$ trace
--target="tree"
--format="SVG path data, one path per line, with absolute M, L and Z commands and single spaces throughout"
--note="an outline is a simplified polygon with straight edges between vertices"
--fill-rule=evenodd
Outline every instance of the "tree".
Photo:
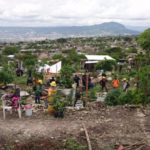
M 9 59 L 5 56 L 1 54 L 0 55 L 0 66 L 2 66 L 6 64 L 7 64 L 8 60 Z
M 137 39 L 137 41 L 141 47 L 145 50 L 146 54 L 146 57 L 144 57 L 140 60 L 142 60 L 140 66 L 141 64 L 141 68 L 140 68 L 138 73 L 139 83 L 139 88 L 143 96 L 143 104 L 145 104 L 147 99 L 148 99 L 150 91 L 150 86 L 149 88 L 150 82 L 150 72 L 149 68 L 150 62 L 150 28 L 146 30 L 142 33 L 141 33 Z M 147 66 L 143 67 L 145 64 L 142 63 L 144 62 L 143 58 L 145 58 L 145 61 Z
M 26 54 L 20 55 L 22 54 L 20 54 L 15 57 L 21 61 L 23 61 L 23 62 L 27 68 L 32 68 L 34 65 L 35 67 L 35 65 L 37 61 L 37 56 L 35 55 L 33 55 L 30 53 Z
M 150 98 L 150 93 L 149 95 L 150 91 L 150 85 L 149 87 L 150 83 L 150 72 L 149 65 L 148 67 L 144 67 L 140 70 L 138 78 L 139 78 L 138 85 L 139 83 L 139 93 L 141 93 L 141 98 L 143 102 L 143 104 L 146 104 L 148 99 L 149 96 Z
M 72 75 L 74 72 L 75 71 L 74 68 L 73 68 L 69 65 L 64 65 L 62 68 L 60 74 L 61 72 L 61 76 L 62 84 L 67 88 L 71 88 L 72 86 L 73 80 L 72 79 Z
M 62 60 L 63 64 L 67 65 L 65 64 L 73 66 L 73 68 L 75 68 L 77 70 L 81 69 L 80 68 L 80 64 L 82 59 L 85 59 L 85 56 L 82 54 L 78 54 L 75 49 L 71 49 L 68 54 L 66 58 L 65 56 Z
M 67 41 L 68 40 L 64 38 L 61 38 L 57 39 L 57 42 L 60 43 L 66 43 Z
M 13 76 L 10 72 L 2 70 L 1 72 L 0 70 L 0 83 L 2 83 L 6 85 L 7 83 L 11 83 L 13 80 Z
M 110 48 L 106 50 L 107 53 L 117 60 L 121 59 L 121 58 L 125 57 L 125 53 L 123 53 L 122 49 L 119 47 L 112 47 L 114 48 Z
M 14 55 L 14 54 L 19 52 L 19 49 L 17 47 L 13 46 L 9 46 L 5 47 L 5 48 L 2 53 L 5 55 Z
M 112 71 L 113 67 L 116 65 L 116 61 L 112 60 L 102 60 L 104 61 L 99 61 L 96 66 L 96 69 L 107 71 Z
M 147 63 L 149 66 L 150 62 L 150 28 L 146 30 L 142 33 L 140 35 L 137 40 L 137 41 L 140 45 L 146 52 L 147 57 L 146 57 L 147 59 Z
M 147 51 L 147 52 L 150 51 L 150 28 L 146 30 L 142 33 L 140 35 L 137 40 L 137 41 L 143 49 Z
M 56 54 L 52 56 L 52 59 L 58 60 L 56 59 L 61 60 L 65 57 L 63 57 L 62 54 Z

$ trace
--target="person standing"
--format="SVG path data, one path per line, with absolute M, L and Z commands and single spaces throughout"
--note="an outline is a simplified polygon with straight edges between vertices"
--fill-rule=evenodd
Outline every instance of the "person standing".
M 77 87 L 75 95 L 74 108 L 77 102 L 81 97 L 81 92 L 79 87 Z
M 35 102 L 36 104 L 40 104 L 40 99 L 42 91 L 42 87 L 40 83 L 35 87 Z
M 100 84 L 103 92 L 104 88 L 106 92 L 108 92 L 107 85 L 106 87 L 107 81 L 107 80 L 105 76 L 104 75 L 100 81 Z
M 123 84 L 122 85 L 123 91 L 125 91 L 126 92 L 130 85 L 126 78 L 123 79 Z
M 112 85 L 114 89 L 118 88 L 120 84 L 119 80 L 118 80 L 116 76 L 112 81 Z
M 87 77 L 85 73 L 83 76 L 82 74 L 82 82 L 83 90 L 87 89 L 86 88 L 86 79 Z
M 75 75 L 74 77 L 74 81 L 77 85 L 78 88 L 79 86 L 80 79 L 78 75 Z

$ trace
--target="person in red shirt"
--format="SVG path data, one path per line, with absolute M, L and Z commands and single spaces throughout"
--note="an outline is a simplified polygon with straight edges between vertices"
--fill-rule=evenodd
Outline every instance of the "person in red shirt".
M 118 80 L 116 76 L 112 81 L 112 84 L 113 88 L 118 88 L 120 84 L 119 80 Z

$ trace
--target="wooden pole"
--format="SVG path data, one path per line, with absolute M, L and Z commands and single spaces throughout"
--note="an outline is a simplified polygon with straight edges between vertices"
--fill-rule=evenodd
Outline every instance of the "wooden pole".
M 86 74 L 86 98 L 88 98 L 88 74 Z
M 84 123 L 83 122 L 83 127 L 85 132 L 86 138 L 88 145 L 88 150 L 92 150 L 91 142 L 86 128 Z

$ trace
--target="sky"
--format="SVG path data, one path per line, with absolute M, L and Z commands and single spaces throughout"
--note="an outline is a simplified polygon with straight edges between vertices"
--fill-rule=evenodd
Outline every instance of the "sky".
M 112 21 L 121 23 L 125 25 L 138 26 L 150 26 L 150 0 L 0 0 L 0 26 L 72 26 L 89 25 L 100 24 L 104 22 L 110 22 Z

